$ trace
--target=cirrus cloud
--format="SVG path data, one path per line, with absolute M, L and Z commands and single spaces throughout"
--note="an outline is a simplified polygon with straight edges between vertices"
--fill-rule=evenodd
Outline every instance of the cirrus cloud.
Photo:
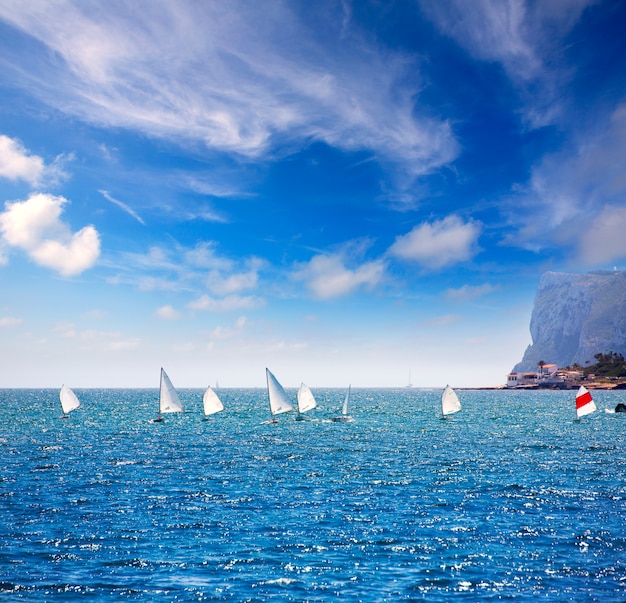
M 251 3 L 198 3 L 191 0 L 155 3 L 143 9 L 115 1 L 93 10 L 78 0 L 66 0 L 61 11 L 55 3 L 13 3 L 0 8 L 0 18 L 35 39 L 62 60 L 34 62 L 26 80 L 17 67 L 14 80 L 67 114 L 76 115 L 89 122 L 127 128 L 180 142 L 204 143 L 209 148 L 253 158 L 301 149 L 302 141 L 317 140 L 345 150 L 366 150 L 416 176 L 426 174 L 455 159 L 460 149 L 449 122 L 415 106 L 422 83 L 417 64 L 404 54 L 380 49 L 375 37 L 366 35 L 353 21 L 345 19 L 347 6 L 337 3 L 323 33 L 311 26 L 310 12 L 288 2 L 273 2 L 271 11 Z

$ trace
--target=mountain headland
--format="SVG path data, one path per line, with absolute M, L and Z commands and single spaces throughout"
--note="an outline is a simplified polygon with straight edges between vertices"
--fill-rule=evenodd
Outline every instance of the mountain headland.
M 554 363 L 561 367 L 576 365 L 584 367 L 594 363 L 594 355 L 611 351 L 626 355 L 626 272 L 614 270 L 576 274 L 549 272 L 543 274 L 538 285 L 530 325 L 532 344 L 528 346 L 521 361 L 514 367 L 512 372 L 535 371 L 540 362 Z

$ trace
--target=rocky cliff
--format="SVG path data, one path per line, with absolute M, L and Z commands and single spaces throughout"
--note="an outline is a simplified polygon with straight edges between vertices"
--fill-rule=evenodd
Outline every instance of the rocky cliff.
M 626 271 L 582 273 L 572 274 L 548 272 L 541 277 L 536 296 L 530 324 L 532 343 L 526 350 L 521 362 L 514 367 L 514 371 L 536 371 L 538 362 L 555 363 L 561 368 L 576 363 L 584 367 L 588 362 L 595 363 L 594 354 L 612 351 L 626 355 Z

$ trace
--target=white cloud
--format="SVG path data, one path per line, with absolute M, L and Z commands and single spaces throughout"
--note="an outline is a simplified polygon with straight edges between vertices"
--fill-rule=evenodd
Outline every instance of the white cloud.
M 213 340 L 226 340 L 235 338 L 240 334 L 248 322 L 246 317 L 242 316 L 237 319 L 232 327 L 219 326 L 212 330 L 209 337 Z
M 22 318 L 10 317 L 6 316 L 4 317 L 0 317 L 0 328 L 14 327 L 22 324 Z
M 192 310 L 200 310 L 214 312 L 226 312 L 244 309 L 252 309 L 260 307 L 264 305 L 265 301 L 261 298 L 254 296 L 242 296 L 232 295 L 217 299 L 205 294 L 193 301 L 189 303 L 187 307 Z
M 230 295 L 247 290 L 255 289 L 258 285 L 259 271 L 265 264 L 257 258 L 253 258 L 246 262 L 249 267 L 248 271 L 225 274 L 216 270 L 209 271 L 206 281 L 208 289 L 213 293 L 221 296 Z
M 71 276 L 79 274 L 94 265 L 100 255 L 100 242 L 98 233 L 93 226 L 87 226 L 75 233 L 60 219 L 64 204 L 68 201 L 64 198 L 46 194 L 33 194 L 26 201 L 9 202 L 5 203 L 5 211 L 0 214 L 0 233 L 5 244 L 24 250 L 35 263 L 52 269 L 64 276 Z
M 482 285 L 476 286 L 465 285 L 456 289 L 448 289 L 445 293 L 445 297 L 450 300 L 456 302 L 465 302 L 482 297 L 491 293 L 498 288 L 488 283 Z
M 16 79 L 56 107 L 91 122 L 130 128 L 181 142 L 201 141 L 211 148 L 252 157 L 301 147 L 302 141 L 319 140 L 343 149 L 369 150 L 380 157 L 400 163 L 405 171 L 415 175 L 427 173 L 454 159 L 460 150 L 448 122 L 421 113 L 415 103 L 421 83 L 416 64 L 410 64 L 404 55 L 379 48 L 374 38 L 368 39 L 342 11 L 342 6 L 332 7 L 324 28 L 311 28 L 308 15 L 299 15 L 297 3 L 273 2 L 271 11 L 261 4 L 195 2 L 155 3 L 141 9 L 113 2 L 100 6 L 96 12 L 79 0 L 64 2 L 62 11 L 53 3 L 13 3 L 0 5 L 0 18 L 37 39 L 63 61 L 33 64 L 26 82 L 15 68 Z
M 480 225 L 473 221 L 463 222 L 459 216 L 451 215 L 440 221 L 427 222 L 415 227 L 408 234 L 397 237 L 389 250 L 389 254 L 405 260 L 415 261 L 427 268 L 434 269 L 439 269 L 453 264 L 470 260 L 477 252 L 477 241 L 481 231 Z
M 50 165 L 46 165 L 41 157 L 29 153 L 18 140 L 0 134 L 0 178 L 5 178 L 14 181 L 22 180 L 33 186 L 41 186 L 45 183 L 53 185 L 68 177 L 63 168 L 65 161 L 73 159 L 73 155 L 58 155 Z
M 162 320 L 166 320 L 168 321 L 173 320 L 177 320 L 181 318 L 181 314 L 170 305 L 165 305 L 155 310 L 154 316 Z
M 10 138 L 4 135 L 0 135 L 0 176 L 12 180 L 23 180 L 33 185 L 37 184 L 43 176 L 45 167 L 42 158 L 34 155 L 29 155 L 19 141 Z
M 315 297 L 319 299 L 328 299 L 347 295 L 352 293 L 361 287 L 372 288 L 381 282 L 385 273 L 385 263 L 381 260 L 377 260 L 363 263 L 353 268 L 347 268 L 347 253 L 345 251 L 334 254 L 315 255 L 309 262 L 300 266 L 292 275 L 295 280 L 302 281 Z
M 207 269 L 213 271 L 225 272 L 234 270 L 234 262 L 227 258 L 216 253 L 216 243 L 211 241 L 197 244 L 194 248 L 186 250 L 184 254 L 185 261 L 191 266 L 202 269 Z

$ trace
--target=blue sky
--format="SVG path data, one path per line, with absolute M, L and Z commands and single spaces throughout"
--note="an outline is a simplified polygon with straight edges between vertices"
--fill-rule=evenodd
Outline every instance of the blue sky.
M 263 386 L 267 365 L 285 386 L 403 386 L 409 382 L 422 387 L 499 385 L 530 343 L 529 324 L 536 285 L 542 272 L 623 268 L 626 255 L 626 35 L 626 4 L 620 1 L 564 0 L 549 2 L 498 0 L 259 2 L 4 0 L 0 1 L 0 319 L 1 387 L 157 386 L 162 365 L 176 386 Z

